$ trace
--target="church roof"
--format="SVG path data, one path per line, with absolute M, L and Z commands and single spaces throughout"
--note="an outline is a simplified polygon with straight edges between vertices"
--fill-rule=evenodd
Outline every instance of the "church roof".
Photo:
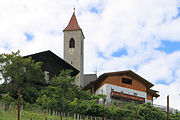
M 68 25 L 67 26 L 63 31 L 67 31 L 76 30 L 81 30 L 81 29 L 78 24 L 75 13 L 74 11 L 73 14 L 70 20 Z

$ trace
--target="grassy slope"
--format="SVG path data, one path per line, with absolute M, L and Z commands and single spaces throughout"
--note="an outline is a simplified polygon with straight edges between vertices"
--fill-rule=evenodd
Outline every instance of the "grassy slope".
M 24 112 L 21 116 L 21 120 L 30 120 L 32 117 L 32 120 L 45 120 L 46 116 L 47 116 L 47 120 L 51 119 L 58 120 L 60 119 L 60 116 L 46 115 L 45 117 L 43 114 L 41 114 L 29 111 L 24 111 Z M 1 111 L 0 114 L 0 120 L 17 120 L 17 113 L 5 111 Z M 71 120 L 71 118 L 63 117 L 63 120 L 67 120 L 65 119 Z

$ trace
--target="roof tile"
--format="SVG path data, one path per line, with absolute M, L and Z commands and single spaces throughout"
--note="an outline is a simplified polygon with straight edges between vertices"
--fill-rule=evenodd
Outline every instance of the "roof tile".
M 63 31 L 67 31 L 76 30 L 81 30 L 81 29 L 78 24 L 76 17 L 75 12 L 74 12 L 70 20 L 68 25 L 67 26 Z

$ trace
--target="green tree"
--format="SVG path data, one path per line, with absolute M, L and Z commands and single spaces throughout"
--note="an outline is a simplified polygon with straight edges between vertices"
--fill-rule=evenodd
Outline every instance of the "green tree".
M 107 108 L 101 104 L 97 104 L 96 102 L 97 101 L 93 99 L 91 100 L 85 100 L 81 101 L 77 104 L 76 105 L 74 108 L 74 112 L 82 115 L 84 114 L 85 115 L 94 116 L 98 117 L 96 116 L 104 117 L 106 114 L 107 113 L 109 112 L 108 108 Z
M 38 62 L 36 62 L 30 58 L 23 58 L 19 53 L 21 52 L 19 51 L 15 52 L 10 53 L 12 54 L 0 54 L 0 69 L 1 79 L 4 80 L 4 85 L 7 85 L 7 89 L 11 96 L 15 98 L 17 98 L 17 94 L 18 88 L 20 88 L 22 97 L 28 102 L 33 103 L 34 103 L 36 99 L 38 94 L 37 93 L 42 87 L 45 83 L 44 79 L 44 75 L 41 69 L 41 67 L 42 63 Z
M 180 120 L 180 112 L 176 110 L 175 113 L 171 113 L 170 116 L 170 120 Z
M 109 116 L 113 117 L 115 119 L 130 120 L 134 120 L 135 116 L 134 114 L 133 116 L 134 112 L 130 109 L 126 108 L 121 108 L 116 106 L 112 103 L 109 109 L 110 113 L 109 112 Z
M 141 119 L 139 120 L 165 120 L 166 119 L 166 115 L 164 111 L 163 113 L 159 108 L 155 107 L 150 103 L 145 103 L 141 105 L 140 106 L 138 111 L 139 115 L 138 117 Z
M 41 90 L 39 93 L 40 97 L 36 100 L 38 104 L 42 106 L 42 108 L 47 109 L 51 109 L 59 111 L 67 111 L 71 110 L 71 107 L 75 106 L 77 102 L 77 100 L 82 100 L 89 99 L 91 95 L 86 92 L 81 90 L 78 86 L 74 84 L 75 80 L 75 77 L 71 77 L 70 74 L 73 71 L 69 70 L 66 70 L 68 71 L 61 71 L 60 75 L 51 79 L 50 82 L 51 86 L 50 84 L 46 89 Z

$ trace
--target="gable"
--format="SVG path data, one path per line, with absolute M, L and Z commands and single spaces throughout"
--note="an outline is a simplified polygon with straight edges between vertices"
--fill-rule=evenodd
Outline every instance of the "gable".
M 60 72 L 60 71 L 69 69 L 74 71 L 71 74 L 71 76 L 75 76 L 80 72 L 75 68 L 59 57 L 49 50 L 47 51 L 41 52 L 34 54 L 26 56 L 23 57 L 26 58 L 30 57 L 36 62 L 42 62 L 42 70 L 44 71 L 48 71 L 50 76 L 51 77 L 58 76 Z
M 108 76 L 105 80 L 104 82 L 107 84 L 110 84 L 118 86 L 127 88 L 136 90 L 144 92 L 146 92 L 147 89 L 145 85 L 141 82 L 130 76 L 122 75 L 124 76 L 120 76 L 116 75 L 118 76 Z M 130 80 L 127 82 L 122 81 L 124 80 L 125 77 L 125 80 Z M 131 81 L 130 83 L 128 82 Z
M 143 78 L 137 74 L 130 70 L 126 70 L 126 71 L 113 72 L 109 73 L 105 73 L 99 76 L 98 79 L 92 82 L 91 82 L 83 88 L 83 90 L 87 90 L 91 88 L 93 85 L 95 89 L 95 90 L 99 88 L 104 84 L 108 82 L 108 83 L 121 86 L 125 85 L 121 83 L 122 81 L 122 77 L 125 77 L 133 80 L 134 81 L 133 85 L 126 85 L 126 87 L 136 89 L 141 91 L 145 91 L 155 85 L 153 85 L 153 84 Z

